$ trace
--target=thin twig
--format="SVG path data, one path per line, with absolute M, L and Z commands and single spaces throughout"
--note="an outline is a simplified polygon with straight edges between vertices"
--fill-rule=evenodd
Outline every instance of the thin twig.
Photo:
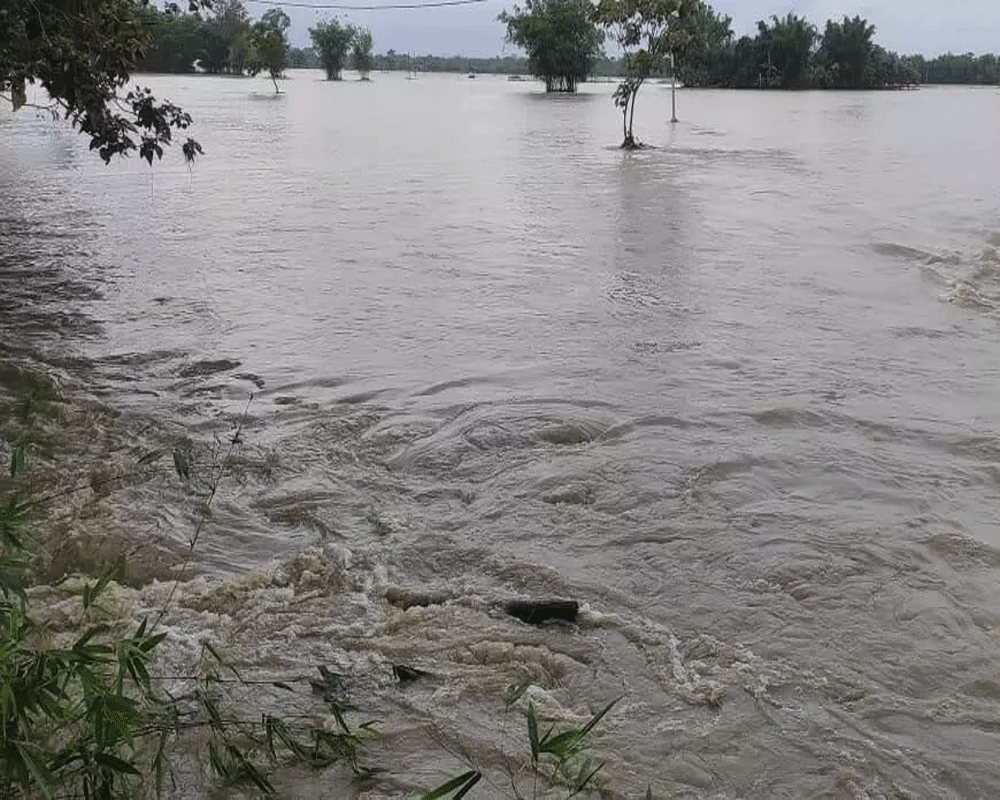
M 205 505 L 204 511 L 197 524 L 193 535 L 189 542 L 189 547 L 181 566 L 179 572 L 163 605 L 153 623 L 154 628 L 162 621 L 175 595 L 180 582 L 190 563 L 194 550 L 203 528 L 220 482 L 224 474 L 225 464 L 229 459 L 235 447 L 240 441 L 243 426 L 248 414 L 249 408 L 254 398 L 254 393 L 250 393 L 246 406 L 237 423 L 236 431 L 230 441 L 230 447 L 223 461 L 213 466 L 213 479 L 210 485 L 210 493 Z

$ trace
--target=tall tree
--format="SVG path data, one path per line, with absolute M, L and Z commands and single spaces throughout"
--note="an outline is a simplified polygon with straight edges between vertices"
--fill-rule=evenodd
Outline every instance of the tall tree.
M 338 20 L 334 19 L 327 21 L 321 21 L 315 26 L 308 29 L 321 63 L 327 74 L 327 80 L 339 80 L 346 61 L 349 49 L 355 33 L 353 26 L 340 24 Z
M 827 70 L 833 88 L 858 89 L 866 88 L 865 82 L 874 46 L 872 41 L 876 28 L 858 15 L 850 19 L 846 15 L 841 23 L 828 20 L 816 58 Z
M 602 50 L 603 36 L 590 17 L 590 5 L 588 0 L 527 0 L 523 9 L 515 5 L 512 12 L 503 11 L 497 19 L 507 27 L 506 40 L 527 52 L 530 73 L 544 80 L 548 92 L 575 92 L 578 83 L 586 80 Z
M 787 89 L 794 88 L 803 88 L 807 82 L 810 61 L 818 35 L 816 28 L 805 19 L 790 13 L 782 19 L 772 15 L 770 26 L 763 21 L 758 21 L 758 37 L 761 45 L 760 50 L 762 54 L 766 53 L 766 61 L 761 63 L 761 69 L 765 71 L 767 86 Z
M 360 79 L 364 81 L 369 80 L 369 74 L 375 66 L 375 60 L 373 54 L 373 39 L 370 30 L 366 28 L 356 29 L 352 40 L 352 50 L 351 57 L 352 67 L 359 72 Z
M 634 148 L 638 146 L 633 133 L 633 124 L 636 96 L 643 83 L 655 70 L 659 69 L 666 55 L 682 55 L 693 38 L 686 25 L 688 20 L 702 8 L 702 0 L 598 0 L 592 11 L 595 22 L 609 30 L 613 39 L 625 54 L 626 75 L 613 94 L 613 99 L 623 118 L 623 148 Z
M 140 5 L 136 10 L 151 39 L 138 65 L 142 71 L 176 73 L 189 73 L 195 71 L 195 66 L 203 57 L 204 38 L 202 29 L 203 21 L 199 14 L 182 13 L 176 6 L 168 6 L 162 13 L 153 5 L 144 6 Z
M 251 23 L 246 9 L 241 0 L 213 0 L 213 15 L 205 22 L 205 55 L 201 63 L 202 67 L 208 71 L 218 73 L 243 74 L 247 68 L 250 58 Z
M 733 50 L 732 20 L 729 16 L 718 14 L 707 4 L 689 17 L 683 25 L 690 38 L 690 46 L 678 65 L 678 79 L 686 85 L 711 86 L 727 85 L 732 72 Z
M 273 8 L 264 13 L 260 21 L 253 26 L 251 35 L 252 57 L 249 71 L 252 76 L 266 70 L 273 81 L 276 93 L 280 92 L 277 79 L 287 65 L 288 53 L 288 44 L 285 33 L 290 25 L 290 19 L 281 8 Z
M 141 63 L 151 39 L 149 27 L 143 24 L 136 0 L 74 0 L 70 14 L 65 0 L 4 0 L 0 7 L 0 90 L 16 111 L 27 104 L 26 86 L 40 83 L 52 100 L 47 109 L 68 119 L 82 133 L 90 137 L 90 146 L 105 161 L 134 151 L 151 164 L 172 141 L 174 131 L 185 130 L 191 122 L 190 116 L 169 102 L 159 102 L 148 90 L 136 88 L 124 93 L 132 73 Z M 181 149 L 189 162 L 201 151 L 200 145 L 189 137 Z M 203 6 L 201 0 L 190 0 L 192 12 Z

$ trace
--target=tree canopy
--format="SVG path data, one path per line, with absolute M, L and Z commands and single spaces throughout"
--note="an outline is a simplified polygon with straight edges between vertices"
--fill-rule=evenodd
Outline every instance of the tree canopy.
M 372 52 L 373 46 L 373 36 L 368 28 L 355 29 L 352 44 L 351 62 L 354 69 L 358 71 L 362 80 L 368 80 L 369 74 L 375 66 L 375 60 Z
M 585 0 L 527 0 L 523 9 L 515 5 L 512 12 L 503 11 L 497 19 L 507 27 L 506 40 L 526 51 L 530 73 L 545 81 L 547 91 L 574 92 L 578 83 L 586 80 L 602 50 L 603 36 L 589 16 L 590 4 Z
M 352 25 L 343 25 L 336 19 L 321 21 L 309 29 L 309 33 L 322 65 L 326 72 L 328 80 L 340 80 L 342 71 L 345 65 L 350 47 L 356 32 Z
M 638 146 L 633 134 L 633 124 L 636 96 L 644 81 L 656 70 L 660 68 L 665 57 L 678 55 L 684 52 L 694 40 L 688 22 L 704 8 L 701 0 L 599 0 L 592 13 L 595 21 L 610 31 L 612 37 L 624 53 L 625 76 L 613 95 L 614 103 L 623 115 L 623 147 L 630 148 Z
M 143 24 L 140 5 L 134 0 L 75 0 L 71 5 L 61 0 L 5 0 L 0 7 L 0 91 L 16 111 L 27 104 L 27 85 L 39 84 L 51 100 L 44 108 L 69 120 L 77 130 L 90 137 L 90 146 L 104 161 L 136 151 L 151 165 L 153 158 L 162 158 L 164 147 L 172 144 L 174 132 L 187 129 L 192 118 L 172 103 L 158 101 L 149 90 L 135 87 L 125 92 L 132 74 L 140 65 L 151 39 L 148 27 Z M 202 148 L 190 137 L 181 145 L 185 159 L 192 161 Z M 199 9 L 203 0 L 190 0 L 191 11 Z
M 678 77 L 688 86 L 721 86 L 734 88 L 821 89 L 877 89 L 918 84 L 921 79 L 921 66 L 929 63 L 918 57 L 902 57 L 874 43 L 875 26 L 858 16 L 828 21 L 822 33 L 804 18 L 791 14 L 757 22 L 757 36 L 734 38 L 729 17 L 716 14 L 708 5 L 687 22 L 693 44 L 679 65 Z
M 275 93 L 279 92 L 277 80 L 288 63 L 288 43 L 284 32 L 290 27 L 290 19 L 281 8 L 273 8 L 268 10 L 252 28 L 250 40 L 252 54 L 249 67 L 250 74 L 255 75 L 264 71 L 268 72 L 275 87 Z

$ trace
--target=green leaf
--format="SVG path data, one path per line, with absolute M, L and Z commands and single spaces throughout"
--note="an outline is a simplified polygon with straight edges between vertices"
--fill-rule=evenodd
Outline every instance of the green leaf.
M 137 464 L 139 466 L 156 462 L 164 455 L 164 450 L 154 450 L 145 454 L 138 459 Z
M 190 477 L 191 459 L 189 454 L 186 454 L 179 450 L 173 450 L 173 460 L 176 473 L 182 479 L 187 481 Z
M 167 636 L 167 632 L 163 632 L 154 636 L 150 636 L 143 640 L 139 646 L 140 650 L 147 654 L 158 646 Z
M 36 787 L 48 798 L 52 798 L 49 786 L 51 782 L 51 776 L 44 763 L 36 758 L 35 747 L 24 742 L 14 741 L 13 744 L 23 765 L 34 780 Z
M 206 696 L 200 695 L 199 699 L 209 716 L 211 727 L 216 730 L 222 731 L 225 727 L 217 708 L 214 702 Z
M 483 774 L 478 771 L 471 770 L 450 780 L 438 787 L 421 796 L 420 800 L 438 800 L 445 797 L 453 791 L 457 791 L 452 800 L 457 800 L 462 797 L 481 780 Z
M 533 704 L 529 703 L 528 709 L 526 714 L 529 739 L 533 762 L 537 762 L 540 750 L 537 721 L 534 710 Z
M 604 716 L 622 699 L 619 697 L 609 703 L 599 712 L 592 717 L 580 732 L 580 738 L 584 738 Z
M 72 645 L 72 651 L 85 651 L 88 642 L 96 635 L 106 632 L 110 630 L 109 626 L 104 624 L 91 627 Z
M 10 463 L 10 476 L 13 477 L 19 473 L 24 471 L 25 467 L 25 446 L 23 442 L 15 445 L 11 454 Z
M 94 759 L 98 764 L 115 772 L 124 774 L 139 775 L 141 774 L 137 768 L 131 763 L 108 753 L 99 752 L 94 755 Z
M 590 768 L 591 761 L 588 758 L 581 767 L 576 780 L 570 797 L 572 797 L 584 791 L 591 781 L 604 766 L 604 761 L 592 770 Z M 647 792 L 647 800 L 651 800 L 650 796 Z
M 171 780 L 172 788 L 176 789 L 176 782 L 174 778 L 172 769 L 165 753 L 169 733 L 167 730 L 163 730 L 160 737 L 158 749 L 153 762 L 156 795 L 159 798 L 162 794 L 165 777 L 169 776 Z
M 508 708 L 518 701 L 530 687 L 531 684 L 526 682 L 522 684 L 512 684 L 507 687 L 504 700 L 505 704 Z
M 0 687 L 0 718 L 5 722 L 13 719 L 17 717 L 19 712 L 16 696 L 13 688 L 9 682 L 4 682 L 2 687 Z M 8 653 L 2 653 L 3 661 L 7 661 Z
M 579 731 L 574 729 L 562 733 L 552 738 L 546 737 L 539 745 L 540 752 L 550 753 L 560 758 L 560 760 L 565 760 L 576 751 L 579 750 L 582 735 Z
M 239 766 L 239 772 L 257 786 L 264 794 L 271 795 L 275 793 L 274 788 L 260 769 L 247 758 L 238 748 L 231 744 L 227 744 L 226 749 L 227 753 L 235 764 Z

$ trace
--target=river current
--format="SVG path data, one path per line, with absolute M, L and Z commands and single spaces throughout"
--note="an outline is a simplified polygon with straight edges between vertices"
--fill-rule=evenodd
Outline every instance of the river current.
M 97 571 L 123 551 L 129 560 L 116 598 L 125 617 L 156 612 L 181 577 L 162 624 L 170 634 L 158 665 L 163 675 L 189 673 L 208 639 L 248 676 L 300 682 L 322 664 L 343 676 L 359 720 L 380 720 L 368 760 L 383 770 L 371 783 L 350 783 L 343 771 L 282 776 L 284 797 L 408 797 L 474 765 L 487 775 L 470 797 L 512 797 L 509 774 L 527 758 L 523 716 L 502 723 L 505 686 L 530 681 L 528 697 L 544 718 L 569 725 L 620 696 L 590 743 L 608 797 L 702 797 L 991 797 L 1000 793 L 1000 278 L 1000 93 L 994 88 L 875 93 L 678 92 L 678 124 L 670 126 L 670 87 L 651 82 L 639 92 L 635 134 L 652 147 L 625 153 L 609 84 L 586 85 L 576 97 L 545 97 L 537 84 L 486 77 L 377 75 L 367 84 L 294 71 L 275 97 L 267 80 L 150 76 L 139 81 L 189 110 L 206 155 L 189 171 L 173 151 L 151 170 L 136 159 L 104 166 L 79 135 L 31 110 L 0 110 L 0 388 L 8 440 L 21 424 L 12 409 L 30 392 L 49 400 L 31 452 L 43 485 L 90 484 L 51 503 L 39 581 Z M 102 483 L 145 451 L 190 447 L 201 491 L 166 473 Z M 506 600 L 542 597 L 579 600 L 578 624 L 532 627 L 502 613 Z M 391 667 L 402 664 L 429 674 L 400 684 Z M 316 700 L 301 683 L 300 712 L 313 714 Z M 219 489 L 207 509 L 203 482 L 215 475 Z

